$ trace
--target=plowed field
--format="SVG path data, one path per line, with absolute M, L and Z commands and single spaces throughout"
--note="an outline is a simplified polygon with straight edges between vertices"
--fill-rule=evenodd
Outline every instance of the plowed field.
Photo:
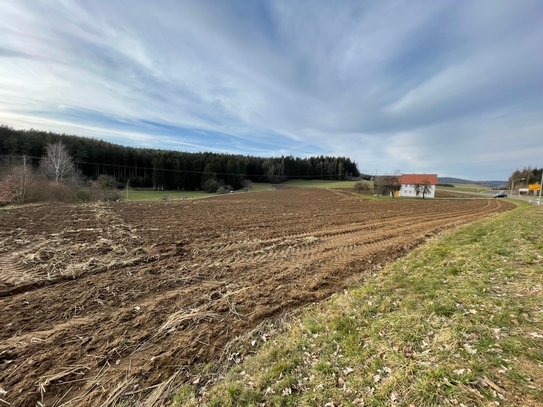
M 442 230 L 512 208 L 512 204 L 499 200 L 363 200 L 348 192 L 312 189 L 282 189 L 276 191 L 232 195 L 195 201 L 99 204 L 64 206 L 38 206 L 0 212 L 0 399 L 14 406 L 34 406 L 39 402 L 47 406 L 87 406 L 114 405 L 124 398 L 141 399 L 149 405 L 155 404 L 174 386 L 195 379 L 191 376 L 194 364 L 224 357 L 230 341 L 255 327 L 265 319 L 290 309 L 323 299 L 354 281 L 370 274 Z

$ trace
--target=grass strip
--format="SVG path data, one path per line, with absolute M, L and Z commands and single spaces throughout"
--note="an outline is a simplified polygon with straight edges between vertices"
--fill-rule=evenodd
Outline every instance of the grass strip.
M 368 278 L 364 284 L 345 291 L 293 318 L 285 334 L 264 335 L 257 353 L 234 366 L 212 387 L 183 386 L 173 397 L 175 406 L 460 406 L 542 406 L 543 399 L 543 208 L 521 203 L 515 210 L 479 221 L 437 238 Z
M 220 196 L 220 194 L 214 194 L 201 191 L 186 191 L 178 190 L 156 191 L 145 189 L 130 189 L 128 193 L 128 201 L 141 201 L 164 200 L 184 200 L 199 199 Z M 271 184 L 267 183 L 253 183 L 253 188 L 248 192 L 258 192 L 272 189 Z M 123 199 L 126 199 L 126 190 L 122 191 L 120 189 L 119 193 Z M 235 193 L 245 193 L 245 191 L 235 191 Z
M 451 184 L 455 186 L 453 187 L 440 186 L 438 187 L 439 189 L 448 190 L 454 192 L 467 192 L 480 193 L 484 193 L 492 189 L 487 186 L 485 186 L 477 184 Z M 496 190 L 495 194 L 501 191 Z
M 289 180 L 279 185 L 293 187 L 304 187 L 319 188 L 342 189 L 352 189 L 354 192 L 354 188 L 357 181 L 341 181 L 319 180 Z M 363 181 L 369 183 L 373 189 L 373 181 Z

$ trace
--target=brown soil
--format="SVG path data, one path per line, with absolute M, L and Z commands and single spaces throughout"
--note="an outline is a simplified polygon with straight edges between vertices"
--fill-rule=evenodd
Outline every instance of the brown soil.
M 175 386 L 190 380 L 196 363 L 213 361 L 223 357 L 230 341 L 255 327 L 264 320 L 287 310 L 324 299 L 402 255 L 442 230 L 512 208 L 512 204 L 499 200 L 366 200 L 344 191 L 295 188 L 190 201 L 28 207 L 0 212 L 0 399 L 15 406 L 34 406 L 39 402 L 47 406 L 86 406 L 113 405 L 124 397 L 135 397 L 152 405 Z

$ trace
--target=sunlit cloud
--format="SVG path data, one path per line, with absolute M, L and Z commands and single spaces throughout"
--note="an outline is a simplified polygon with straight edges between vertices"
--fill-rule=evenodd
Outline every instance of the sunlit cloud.
M 8 0 L 0 3 L 0 123 L 19 128 L 33 128 L 102 139 L 117 143 L 140 147 L 269 156 L 343 155 L 357 162 L 362 172 L 429 172 L 474 179 L 506 179 L 516 167 L 542 166 L 543 54 L 539 50 L 543 31 L 541 2 L 449 1 L 382 2 L 274 1 L 134 1 L 102 2 L 26 0 Z

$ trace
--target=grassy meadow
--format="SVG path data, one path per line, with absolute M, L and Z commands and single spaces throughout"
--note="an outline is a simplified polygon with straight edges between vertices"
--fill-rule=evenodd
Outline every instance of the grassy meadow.
M 178 190 L 168 191 L 156 191 L 145 189 L 129 189 L 128 194 L 128 201 L 142 201 L 165 200 L 199 199 L 216 196 L 218 195 L 202 191 L 182 191 Z M 248 192 L 257 192 L 272 189 L 271 184 L 267 183 L 253 183 L 253 188 Z M 122 191 L 119 191 L 123 200 L 127 199 L 126 189 Z M 234 192 L 238 194 L 238 191 Z
M 215 196 L 217 195 L 201 191 L 163 191 L 143 190 L 130 189 L 128 193 L 128 201 L 155 200 L 169 200 L 192 199 L 200 199 Z M 357 181 L 328 181 L 306 180 L 290 180 L 280 184 L 281 186 L 298 187 L 327 188 L 352 189 L 354 192 L 354 186 Z M 269 183 L 253 183 L 250 192 L 256 192 L 274 189 L 273 185 Z M 122 199 L 126 199 L 126 190 L 121 191 Z M 374 182 L 367 181 L 372 189 Z M 240 191 L 233 191 L 237 193 Z
M 433 239 L 404 258 L 367 276 L 364 282 L 330 298 L 324 302 L 264 324 L 235 349 L 230 350 L 228 367 L 208 365 L 202 368 L 201 374 L 173 395 L 174 406 L 484 406 L 543 406 L 543 208 L 520 203 L 515 210 L 478 221 Z
M 302 187 L 325 188 L 348 189 L 353 189 L 357 181 L 337 181 L 315 180 L 290 180 L 281 184 L 281 185 L 293 187 Z M 373 187 L 373 181 L 364 181 L 369 184 L 372 189 Z
M 440 189 L 455 192 L 461 192 L 480 193 L 484 193 L 492 189 L 488 187 L 480 185 L 472 184 L 451 184 L 455 186 L 453 187 L 448 187 L 438 186 L 437 189 Z
M 156 200 L 169 200 L 192 199 L 199 199 L 207 197 L 212 195 L 205 192 L 199 191 L 164 191 L 142 190 L 134 190 L 130 189 L 128 192 L 128 200 L 127 197 L 126 190 L 121 192 L 122 199 L 126 199 L 129 201 Z

